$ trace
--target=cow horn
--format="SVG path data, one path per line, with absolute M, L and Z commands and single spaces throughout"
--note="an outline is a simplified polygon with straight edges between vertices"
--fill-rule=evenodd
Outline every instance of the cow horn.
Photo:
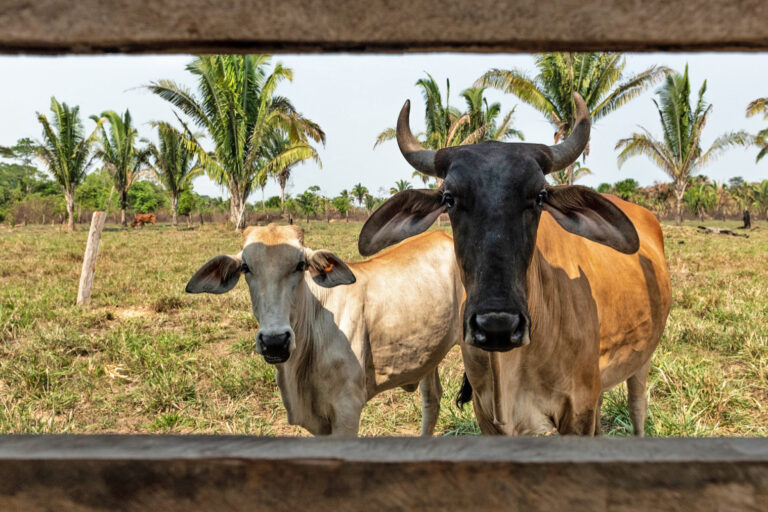
M 423 147 L 412 133 L 409 124 L 410 102 L 411 101 L 407 100 L 401 110 L 398 118 L 396 132 L 398 145 L 402 154 L 409 164 L 417 170 L 425 174 L 433 176 L 437 176 L 435 169 L 434 158 L 437 151 L 423 149 Z
M 591 124 L 587 107 L 582 97 L 579 93 L 573 93 L 576 111 L 574 126 L 569 137 L 561 143 L 550 147 L 552 154 L 552 166 L 549 172 L 557 171 L 565 168 L 572 164 L 581 154 L 589 141 Z

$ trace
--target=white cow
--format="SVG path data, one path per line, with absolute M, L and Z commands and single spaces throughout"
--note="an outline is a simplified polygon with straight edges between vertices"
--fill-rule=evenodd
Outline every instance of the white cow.
M 217 256 L 205 264 L 189 281 L 186 292 L 224 293 L 232 289 L 244 273 L 250 291 L 253 313 L 260 323 L 255 351 L 277 367 L 277 380 L 290 424 L 301 425 L 315 435 L 356 436 L 361 412 L 366 401 L 384 390 L 400 387 L 413 391 L 418 384 L 422 397 L 422 435 L 432 435 L 438 416 L 442 392 L 437 367 L 451 347 L 458 343 L 461 335 L 460 312 L 463 289 L 455 262 L 453 242 L 448 234 L 437 232 L 421 235 L 362 263 L 346 264 L 330 251 L 308 249 L 303 246 L 303 230 L 296 226 L 251 227 L 245 230 L 243 251 L 233 256 Z

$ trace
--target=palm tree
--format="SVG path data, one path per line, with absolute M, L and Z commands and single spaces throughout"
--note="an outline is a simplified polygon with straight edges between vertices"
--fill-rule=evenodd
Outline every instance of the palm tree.
M 395 186 L 390 188 L 389 192 L 392 195 L 402 191 L 412 189 L 411 183 L 406 180 L 399 180 L 395 182 Z
M 368 189 L 360 183 L 354 185 L 351 191 L 351 195 L 356 199 L 360 207 L 364 207 L 365 202 L 365 198 L 369 195 Z
M 471 88 L 460 93 L 467 106 L 467 111 L 463 113 L 449 104 L 450 92 L 450 81 L 446 80 L 445 106 L 439 86 L 432 76 L 427 73 L 427 77 L 417 80 L 416 85 L 421 88 L 425 106 L 426 134 L 418 134 L 424 147 L 436 150 L 453 146 L 477 143 L 489 140 L 507 140 L 515 137 L 523 139 L 523 133 L 512 127 L 514 108 L 505 114 L 500 123 L 497 121 L 501 113 L 501 105 L 497 103 L 489 104 L 484 95 L 485 88 Z M 378 135 L 374 148 L 386 141 L 396 138 L 395 128 L 388 128 Z M 420 177 L 425 184 L 429 182 L 429 177 L 415 171 L 411 177 Z
M 594 174 L 589 168 L 584 167 L 578 162 L 574 162 L 572 176 L 567 169 L 564 169 L 550 173 L 548 177 L 552 179 L 555 185 L 567 185 L 570 179 L 574 183 L 585 176 Z
M 752 188 L 753 206 L 764 212 L 766 221 L 768 221 L 768 180 L 764 180 L 759 183 L 755 183 Z
M 653 100 L 660 117 L 663 134 L 663 140 L 655 139 L 646 128 L 641 128 L 643 133 L 634 133 L 628 138 L 620 139 L 614 148 L 621 151 L 617 160 L 620 168 L 629 158 L 638 155 L 645 155 L 664 171 L 673 180 L 676 200 L 675 220 L 678 226 L 682 220 L 682 204 L 686 188 L 691 177 L 703 167 L 725 150 L 734 145 L 748 145 L 751 139 L 747 133 L 742 131 L 723 134 L 715 140 L 709 149 L 702 151 L 700 143 L 702 132 L 713 107 L 704 100 L 706 89 L 706 79 L 698 93 L 698 99 L 694 110 L 690 102 L 691 91 L 687 64 L 683 75 L 677 73 L 667 76 L 664 83 L 657 91 L 658 101 Z
M 163 185 L 168 193 L 170 198 L 172 214 L 172 225 L 177 227 L 178 199 L 182 192 L 190 186 L 193 179 L 203 173 L 203 169 L 195 160 L 195 152 L 192 148 L 193 144 L 191 139 L 194 135 L 181 132 L 171 125 L 164 122 L 155 122 L 151 124 L 157 129 L 159 142 L 159 146 L 149 142 L 148 149 L 152 157 L 151 170 Z
M 259 178 L 263 177 L 266 184 L 266 177 L 273 176 L 281 188 L 280 198 L 281 202 L 281 211 L 285 213 L 285 189 L 295 166 L 304 161 L 312 159 L 322 169 L 322 164 L 317 151 L 313 146 L 306 142 L 292 142 L 287 133 L 277 130 L 267 142 L 262 163 L 258 174 Z
M 113 179 L 116 191 L 120 194 L 121 216 L 121 226 L 127 227 L 126 211 L 128 191 L 135 181 L 147 173 L 147 169 L 142 167 L 148 164 L 150 152 L 148 148 L 141 148 L 137 147 L 138 137 L 138 132 L 133 125 L 130 113 L 127 109 L 122 116 L 113 111 L 103 112 L 100 117 L 92 116 L 92 120 L 98 121 L 102 119 L 109 124 L 109 131 L 102 124 L 99 128 L 99 136 L 96 156 L 101 160 Z
M 768 122 L 768 97 L 759 98 L 751 102 L 747 107 L 746 116 L 749 117 L 759 114 L 764 114 L 764 119 Z M 758 163 L 768 152 L 768 127 L 758 132 L 755 138 L 756 142 L 760 147 L 756 160 Z
M 306 143 L 311 140 L 325 144 L 325 135 L 318 125 L 300 114 L 287 98 L 274 94 L 280 82 L 293 79 L 293 71 L 277 63 L 269 70 L 271 55 L 206 55 L 197 57 L 186 67 L 198 80 L 198 95 L 173 81 L 163 80 L 149 84 L 148 89 L 171 103 L 199 126 L 207 130 L 214 145 L 213 155 L 207 154 L 199 147 L 198 155 L 208 174 L 214 181 L 228 188 L 230 197 L 230 219 L 237 229 L 244 229 L 246 202 L 256 183 L 260 182 L 256 178 L 268 163 L 268 142 L 277 130 L 283 130 L 293 143 Z
M 585 53 L 557 52 L 536 55 L 535 63 L 538 73 L 533 77 L 519 69 L 491 69 L 476 81 L 475 86 L 491 87 L 514 95 L 543 114 L 555 129 L 554 138 L 556 143 L 569 135 L 573 126 L 575 111 L 572 94 L 577 91 L 585 100 L 593 123 L 629 102 L 672 71 L 667 67 L 653 66 L 636 75 L 623 76 L 627 60 L 620 53 L 591 52 Z M 573 184 L 573 169 L 568 167 L 568 184 Z M 588 144 L 584 154 L 590 151 Z
M 92 158 L 92 149 L 96 134 L 96 130 L 88 136 L 84 135 L 83 125 L 79 117 L 79 106 L 70 108 L 66 103 L 59 103 L 53 96 L 51 99 L 52 125 L 44 114 L 37 113 L 37 117 L 43 128 L 43 141 L 37 144 L 37 152 L 54 178 L 63 188 L 66 204 L 68 220 L 68 229 L 71 233 L 74 229 L 74 206 L 75 188 L 83 182 Z M 98 121 L 96 129 L 102 124 Z
M 342 190 L 340 194 L 332 200 L 333 205 L 340 214 L 345 216 L 347 222 L 349 222 L 349 208 L 351 204 L 349 192 L 346 190 Z

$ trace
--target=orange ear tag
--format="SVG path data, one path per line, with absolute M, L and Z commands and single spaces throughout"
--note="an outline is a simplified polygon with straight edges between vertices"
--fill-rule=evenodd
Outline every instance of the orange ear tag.
M 332 271 L 334 267 L 334 264 L 332 263 L 330 263 L 329 266 L 323 269 L 325 273 L 328 273 Z

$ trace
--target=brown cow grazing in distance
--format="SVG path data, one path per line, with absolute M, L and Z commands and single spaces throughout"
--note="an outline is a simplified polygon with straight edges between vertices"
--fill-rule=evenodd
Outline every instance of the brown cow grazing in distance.
M 155 213 L 146 213 L 144 214 L 140 213 L 136 214 L 134 219 L 131 223 L 131 227 L 134 228 L 138 226 L 142 227 L 146 224 L 157 224 L 156 217 Z
M 411 133 L 408 122 L 409 102 L 404 105 L 397 123 L 397 142 L 406 160 L 419 171 L 443 179 L 439 190 L 404 190 L 387 201 L 366 222 L 359 239 L 359 251 L 365 256 L 427 229 L 441 213 L 448 211 L 455 242 L 455 252 L 467 294 L 463 315 L 463 356 L 467 377 L 459 401 L 472 398 L 481 429 L 488 434 L 538 434 L 551 433 L 591 435 L 599 432 L 599 410 L 602 391 L 627 381 L 630 411 L 636 435 L 643 435 L 647 403 L 645 388 L 651 356 L 662 335 L 671 304 L 671 288 L 660 225 L 650 211 L 580 186 L 549 187 L 544 175 L 568 167 L 580 156 L 589 141 L 590 125 L 588 110 L 581 96 L 574 94 L 575 118 L 569 138 L 557 145 L 489 142 L 434 151 L 425 150 Z
M 245 229 L 243 250 L 235 256 L 218 256 L 205 264 L 189 281 L 186 292 L 223 293 L 232 289 L 243 274 L 249 287 L 253 313 L 260 323 L 254 350 L 277 367 L 277 381 L 290 423 L 302 426 L 315 435 L 355 436 L 358 432 L 360 415 L 365 403 L 379 392 L 397 387 L 412 391 L 418 386 L 422 396 L 422 435 L 432 435 L 438 416 L 442 392 L 437 367 L 451 347 L 460 341 L 460 312 L 463 290 L 454 257 L 452 237 L 442 232 L 425 234 L 367 261 L 348 265 L 330 251 L 307 249 L 303 242 L 303 230 L 297 226 L 271 226 Z

